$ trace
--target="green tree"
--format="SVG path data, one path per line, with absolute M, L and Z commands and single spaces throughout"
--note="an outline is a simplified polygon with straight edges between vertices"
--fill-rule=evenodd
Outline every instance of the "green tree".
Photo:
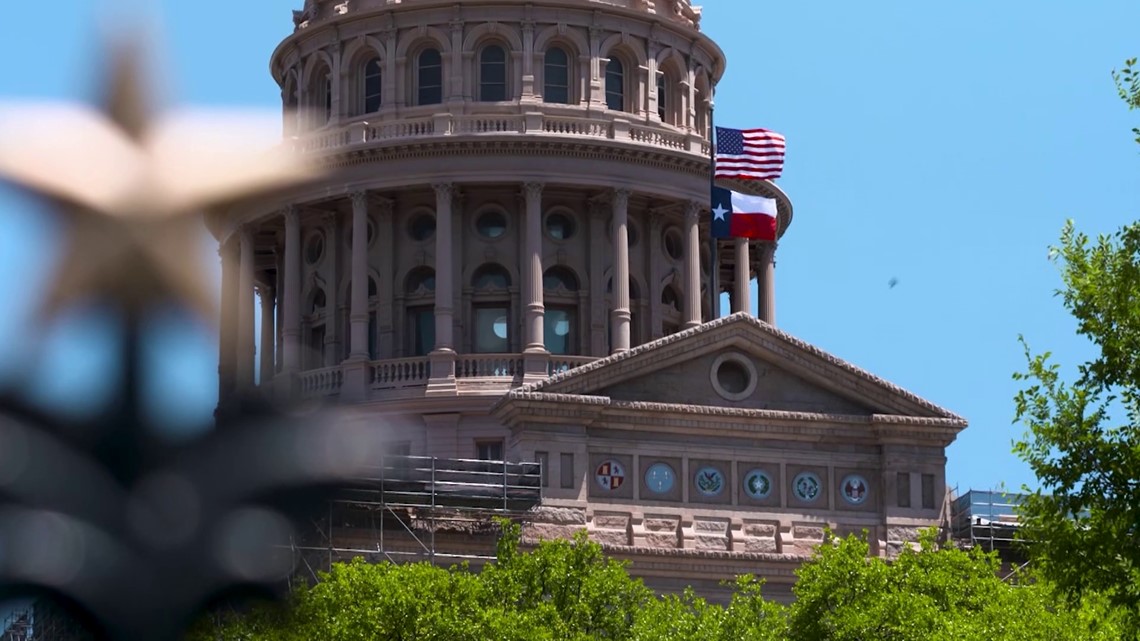
M 821 545 L 813 559 L 800 568 L 794 591 L 797 599 L 790 608 L 790 628 L 788 638 L 794 641 L 847 641 L 878 640 L 911 641 L 1034 640 L 1047 641 L 1119 639 L 1119 630 L 1106 615 L 1107 609 L 1093 609 L 1091 605 L 1073 609 L 1055 607 L 1053 595 L 1048 586 L 1024 580 L 1014 586 L 998 577 L 999 559 L 976 548 L 970 552 L 937 544 L 933 530 L 922 535 L 917 549 L 906 549 L 892 562 L 868 555 L 869 545 L 855 536 Z
M 1121 71 L 1114 71 L 1113 75 L 1120 97 L 1128 104 L 1130 109 L 1140 109 L 1140 73 L 1136 69 L 1137 58 L 1132 58 L 1125 61 L 1125 65 Z M 1140 128 L 1134 128 L 1133 132 L 1136 136 L 1136 142 L 1140 144 Z
M 1051 251 L 1059 263 L 1064 286 L 1057 294 L 1077 322 L 1077 332 L 1091 341 L 1095 356 L 1078 366 L 1072 381 L 1066 381 L 1050 353 L 1032 354 L 1026 345 L 1028 371 L 1014 375 L 1026 385 L 1015 397 L 1016 417 L 1028 430 L 1013 448 L 1035 473 L 1041 486 L 1027 498 L 1019 513 L 1034 566 L 1073 599 L 1097 590 L 1129 610 L 1140 625 L 1140 400 L 1140 222 L 1129 225 L 1112 235 L 1103 235 L 1094 240 L 1075 230 L 1071 220 L 1063 230 L 1060 245 Z

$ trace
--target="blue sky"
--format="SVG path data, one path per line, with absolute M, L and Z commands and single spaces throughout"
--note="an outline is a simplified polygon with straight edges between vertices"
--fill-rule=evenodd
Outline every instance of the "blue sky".
M 1012 424 L 1013 372 L 1024 365 L 1017 335 L 1071 363 L 1089 353 L 1053 294 L 1060 280 L 1046 253 L 1068 217 L 1089 233 L 1111 232 L 1140 212 L 1140 151 L 1129 132 L 1140 116 L 1129 113 L 1116 95 L 1109 72 L 1125 58 L 1140 54 L 1134 31 L 1140 20 L 1140 4 L 1131 1 L 981 0 L 931 4 L 896 1 L 807 3 L 707 0 L 702 28 L 724 48 L 730 63 L 717 95 L 717 125 L 774 128 L 788 137 L 787 166 L 779 183 L 792 198 L 796 217 L 777 253 L 777 319 L 779 327 L 967 417 L 972 424 L 949 450 L 948 482 L 963 489 L 1032 483 L 1031 473 L 1009 451 L 1021 428 Z M 9 308 L 0 317 L 0 376 L 16 381 L 53 406 L 67 409 L 76 390 L 93 397 L 113 379 L 106 368 L 114 333 L 95 319 L 74 317 L 53 328 L 42 345 L 28 340 L 35 300 L 49 276 L 57 248 L 55 229 L 36 204 L 0 187 L 0 293 Z M 161 6 L 163 83 L 177 103 L 278 110 L 279 94 L 267 71 L 271 50 L 291 29 L 290 13 L 302 0 L 258 0 L 215 4 L 164 0 Z M 0 59 L 7 61 L 0 83 L 0 99 L 92 99 L 100 28 L 111 2 L 55 0 L 47 16 L 41 3 L 10 3 L 0 24 Z M 216 395 L 216 348 L 212 334 L 194 326 L 168 326 L 156 339 L 154 353 L 162 366 L 157 391 L 187 419 L 209 415 Z

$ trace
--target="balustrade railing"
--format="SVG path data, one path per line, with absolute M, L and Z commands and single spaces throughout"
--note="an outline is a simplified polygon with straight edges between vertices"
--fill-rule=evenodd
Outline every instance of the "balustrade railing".
M 333 395 L 338 392 L 343 384 L 343 373 L 339 365 L 326 368 L 301 372 L 299 376 L 300 394 L 306 397 Z
M 309 132 L 294 139 L 292 146 L 297 151 L 305 153 L 323 153 L 351 146 L 430 137 L 496 135 L 534 135 L 584 137 L 629 142 L 641 145 L 707 156 L 710 150 L 708 141 L 692 132 L 679 131 L 666 125 L 635 123 L 615 114 L 569 115 L 534 112 L 523 114 L 508 114 L 454 115 L 445 113 L 379 122 L 357 121 L 337 127 Z
M 430 377 L 430 363 L 426 357 L 418 357 L 380 361 L 371 364 L 371 389 L 392 389 L 425 385 Z
M 524 370 L 522 357 L 514 354 L 482 354 L 478 355 L 465 355 L 459 356 L 456 362 L 456 378 L 507 378 L 522 377 Z
M 548 364 L 547 373 L 552 376 L 558 374 L 564 373 L 582 365 L 595 361 L 598 358 L 587 356 L 572 356 L 556 355 L 551 357 Z

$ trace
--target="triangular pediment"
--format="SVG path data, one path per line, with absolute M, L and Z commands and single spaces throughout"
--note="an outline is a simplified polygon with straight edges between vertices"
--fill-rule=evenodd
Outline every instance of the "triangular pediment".
M 605 358 L 511 392 L 505 400 L 537 394 L 604 397 L 617 401 L 854 416 L 885 415 L 962 420 L 959 416 L 794 337 L 748 314 L 734 314 L 638 347 L 627 352 Z

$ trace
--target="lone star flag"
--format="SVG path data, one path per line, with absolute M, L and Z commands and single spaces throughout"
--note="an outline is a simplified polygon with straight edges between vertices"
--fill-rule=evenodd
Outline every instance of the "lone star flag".
M 785 148 L 785 137 L 781 134 L 764 129 L 755 129 L 741 130 L 716 127 L 715 178 L 731 178 L 755 180 L 773 180 L 781 175 L 784 162 Z
M 770 241 L 775 241 L 777 232 L 777 203 L 775 199 L 743 194 L 713 186 L 712 191 L 712 219 L 711 230 L 713 238 L 745 238 Z

